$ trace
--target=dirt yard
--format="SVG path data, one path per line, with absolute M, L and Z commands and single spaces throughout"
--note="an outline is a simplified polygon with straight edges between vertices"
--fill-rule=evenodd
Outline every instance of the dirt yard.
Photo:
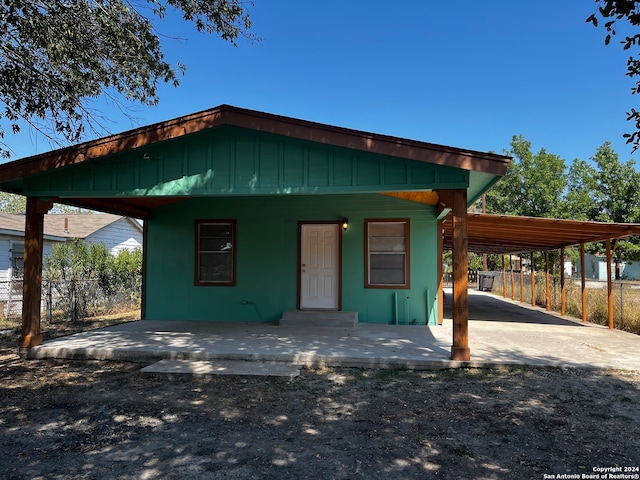
M 5 479 L 310 479 L 485 479 L 640 478 L 640 372 L 562 369 L 494 369 L 423 372 L 347 369 L 303 370 L 301 376 L 291 381 L 262 378 L 219 377 L 204 379 L 171 379 L 139 375 L 142 364 L 68 361 L 23 361 L 16 354 L 17 332 L 0 335 L 0 478 Z M 57 327 L 46 332 L 49 337 L 72 331 L 74 327 Z

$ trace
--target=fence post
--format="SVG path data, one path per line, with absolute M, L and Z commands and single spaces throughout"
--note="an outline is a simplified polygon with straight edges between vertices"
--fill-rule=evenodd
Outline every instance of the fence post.
M 49 324 L 53 323 L 52 310 L 52 284 L 51 279 L 47 281 L 45 305 L 46 305 L 46 319 Z
M 621 280 L 620 285 L 620 324 L 619 329 L 623 331 L 624 319 L 624 284 Z
M 76 309 L 77 305 L 76 298 L 76 287 L 75 280 L 71 280 L 71 320 L 72 322 L 76 322 L 77 318 L 77 313 Z
M 11 315 L 12 311 L 12 296 L 14 285 L 14 279 L 12 273 L 13 272 L 10 272 L 11 274 L 9 278 L 8 285 L 8 293 L 6 311 L 6 316 L 8 317 Z

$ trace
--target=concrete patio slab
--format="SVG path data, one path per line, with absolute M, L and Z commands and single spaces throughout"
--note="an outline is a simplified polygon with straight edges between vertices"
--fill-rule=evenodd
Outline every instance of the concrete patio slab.
M 26 352 L 26 358 L 59 358 L 133 361 L 150 363 L 165 359 L 202 361 L 221 360 L 243 360 L 280 362 L 311 367 L 334 366 L 372 368 L 431 369 L 509 365 L 551 366 L 640 370 L 640 336 L 566 318 L 472 289 L 469 296 L 469 340 L 472 358 L 470 362 L 451 361 L 452 321 L 447 317 L 442 326 L 391 325 L 358 323 L 354 328 L 284 327 L 274 324 L 260 323 L 169 321 L 138 321 L 51 340 Z

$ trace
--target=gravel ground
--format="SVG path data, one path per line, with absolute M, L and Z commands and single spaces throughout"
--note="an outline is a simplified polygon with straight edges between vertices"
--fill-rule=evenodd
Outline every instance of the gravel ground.
M 267 378 L 219 377 L 174 379 L 139 375 L 142 364 L 74 361 L 26 361 L 16 356 L 17 332 L 0 336 L 0 478 L 94 479 L 186 479 L 303 479 L 397 479 L 537 479 L 590 477 L 615 478 L 597 469 L 613 468 L 628 476 L 619 478 L 640 478 L 640 372 L 544 368 L 467 369 L 430 372 L 345 369 L 303 370 L 301 376 L 289 381 Z M 49 337 L 74 331 L 70 326 L 51 328 L 44 335 Z

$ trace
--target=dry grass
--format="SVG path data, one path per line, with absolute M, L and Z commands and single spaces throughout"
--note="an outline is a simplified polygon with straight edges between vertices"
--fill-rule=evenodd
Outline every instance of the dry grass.
M 615 328 L 640 335 L 640 283 L 634 282 L 614 282 L 612 291 L 613 303 L 613 316 Z M 605 283 L 588 282 L 586 290 L 587 304 L 587 321 L 598 324 L 608 325 L 608 297 Z M 581 285 L 580 280 L 566 279 L 566 315 L 581 319 L 582 315 L 582 304 Z M 523 297 L 525 303 L 531 304 L 531 293 L 530 278 L 525 276 L 525 285 L 521 296 L 521 290 L 518 273 L 515 274 L 512 290 L 510 273 L 507 273 L 506 291 L 507 297 L 519 300 Z M 552 279 L 550 291 L 550 308 L 556 312 L 561 312 L 561 291 L 559 279 Z M 544 276 L 539 276 L 536 280 L 535 290 L 536 306 L 546 307 L 546 286 Z M 504 286 L 500 274 L 497 273 L 492 293 L 503 296 Z
M 141 315 L 139 309 L 133 310 L 125 310 L 114 313 L 80 319 L 73 322 L 69 321 L 56 321 L 50 324 L 44 320 L 44 314 L 42 318 L 41 328 L 44 336 L 50 331 L 60 331 L 65 334 L 105 327 L 121 323 L 139 320 Z M 21 317 L 13 315 L 7 318 L 0 316 L 0 330 L 19 330 L 21 327 Z

